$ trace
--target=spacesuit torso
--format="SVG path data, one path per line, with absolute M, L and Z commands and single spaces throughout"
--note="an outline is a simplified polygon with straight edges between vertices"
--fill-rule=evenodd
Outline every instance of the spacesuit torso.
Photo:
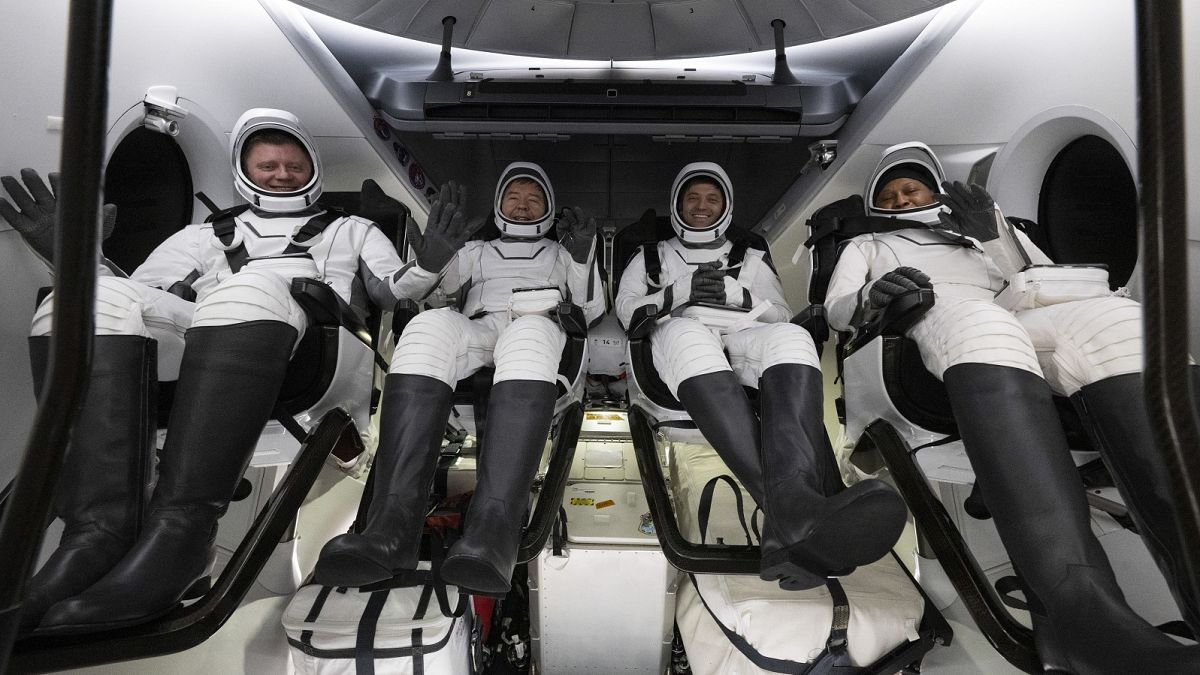
M 492 240 L 467 242 L 451 263 L 441 283 L 442 290 L 457 296 L 461 312 L 469 317 L 487 313 L 507 311 L 514 289 L 556 286 L 564 297 L 581 306 L 589 323 L 604 313 L 603 295 L 595 266 L 577 263 L 557 241 L 545 238 L 533 240 L 496 238 Z
M 315 243 L 304 249 L 315 265 L 314 278 L 325 282 L 351 306 L 364 310 L 368 299 L 380 308 L 391 308 L 399 297 L 408 297 L 406 287 L 399 272 L 403 266 L 393 245 L 382 232 L 369 221 L 353 216 L 337 218 L 314 238 Z M 215 235 L 211 222 L 188 226 L 157 247 L 132 275 L 133 279 L 152 287 L 167 289 L 180 280 L 190 285 L 200 302 L 219 284 L 233 275 L 226 252 Z M 312 210 L 297 214 L 267 214 L 249 209 L 235 217 L 235 224 L 249 260 L 272 258 L 284 255 L 297 231 L 320 211 Z M 296 272 L 307 271 L 301 264 Z
M 623 273 L 619 292 L 615 302 L 618 319 L 626 326 L 636 309 L 647 304 L 655 304 L 663 314 L 682 305 L 690 299 L 686 291 L 691 273 L 698 264 L 719 260 L 723 266 L 728 266 L 733 244 L 727 240 L 717 248 L 693 248 L 685 246 L 678 238 L 656 243 L 661 267 L 656 284 L 647 276 L 643 251 L 639 250 L 630 261 Z M 765 301 L 770 306 L 758 318 L 759 322 L 770 323 L 787 321 L 792 314 L 784 298 L 781 283 L 773 268 L 766 262 L 763 251 L 749 247 L 745 252 L 737 277 L 725 276 L 726 305 L 753 309 Z

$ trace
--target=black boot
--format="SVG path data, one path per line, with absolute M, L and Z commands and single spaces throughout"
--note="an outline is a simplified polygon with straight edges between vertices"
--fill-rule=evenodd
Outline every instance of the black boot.
M 881 481 L 869 480 L 833 495 L 825 494 L 833 484 L 829 474 L 837 469 L 824 430 L 820 394 L 820 372 L 797 364 L 771 367 L 760 378 L 763 416 L 762 427 L 768 429 L 769 444 L 760 441 L 760 425 L 739 382 L 730 370 L 692 377 L 679 384 L 678 395 L 703 435 L 763 510 L 760 578 L 779 581 L 784 589 L 800 590 L 821 585 L 826 577 L 848 574 L 858 565 L 869 563 L 884 555 L 894 543 L 904 525 L 906 511 L 900 497 Z M 846 533 L 857 533 L 869 543 L 853 542 Z M 763 467 L 770 462 L 772 478 L 765 482 Z
M 868 478 L 845 489 L 823 422 L 823 376 L 817 368 L 796 364 L 779 364 L 766 369 L 760 377 L 760 396 L 763 437 L 761 466 L 772 468 L 765 483 L 763 575 L 790 562 L 824 575 L 848 574 L 853 568 L 880 559 L 895 545 L 907 521 L 907 508 L 896 490 L 882 481 Z M 769 530 L 774 529 L 776 541 L 767 540 Z
M 996 526 L 1016 570 L 1030 590 L 1036 648 L 1046 668 L 1077 674 L 1200 673 L 1200 646 L 1182 646 L 1139 617 L 1125 601 L 1106 556 L 1092 531 L 1080 479 L 1072 461 L 1046 382 L 1035 374 L 1009 367 L 970 363 L 951 366 L 943 377 L 963 441 Z
M 556 394 L 556 384 L 539 381 L 509 380 L 497 383 L 492 387 L 487 417 L 489 433 L 479 461 L 477 484 L 467 512 L 464 536 L 451 547 L 443 564 L 442 575 L 446 582 L 476 594 L 502 597 L 508 593 L 520 543 L 521 529 L 525 524 L 530 489 L 548 436 Z
M 83 594 L 52 606 L 43 619 L 43 628 L 65 631 L 115 628 L 147 621 L 172 610 L 192 585 L 204 577 L 213 554 L 217 524 L 247 466 L 259 436 L 274 407 L 296 337 L 296 329 L 279 321 L 259 321 L 223 326 L 193 328 L 188 331 L 170 423 L 160 463 L 160 472 L 143 533 L 117 566 Z
M 398 571 L 416 569 L 419 558 L 419 546 L 432 479 L 452 402 L 453 391 L 445 382 L 422 375 L 390 374 L 386 378 L 380 425 L 380 440 L 372 473 L 373 479 L 372 494 L 366 523 L 361 532 L 340 535 L 330 540 L 323 548 L 314 571 L 313 582 L 325 585 L 356 587 L 389 579 Z
M 1165 577 L 1184 619 L 1196 634 L 1200 636 L 1200 590 L 1195 579 L 1189 579 L 1186 569 L 1184 544 L 1176 527 L 1174 501 L 1171 491 L 1171 478 L 1155 440 L 1144 402 L 1142 374 L 1136 373 L 1112 377 L 1085 386 L 1071 398 L 1087 425 L 1089 434 L 1099 451 L 1130 511 L 1143 539 Z
M 138 336 L 95 336 L 92 370 L 84 403 L 65 459 L 51 513 L 64 521 L 64 530 L 58 547 L 32 579 L 21 609 L 21 630 L 34 630 L 49 606 L 81 593 L 107 573 L 133 545 L 141 520 L 155 434 L 156 382 L 156 341 Z M 35 389 L 40 393 L 48 355 L 49 337 L 30 337 L 30 350 Z

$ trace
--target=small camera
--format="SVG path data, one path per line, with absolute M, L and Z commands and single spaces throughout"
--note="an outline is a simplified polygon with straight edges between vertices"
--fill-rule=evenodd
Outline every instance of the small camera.
M 144 118 L 142 123 L 145 128 L 174 137 L 180 133 L 179 121 L 188 115 L 188 111 L 177 103 L 178 99 L 176 88 L 172 86 L 153 86 L 148 89 L 143 100 L 145 108 Z
M 148 110 L 143 122 L 143 126 L 148 129 L 174 137 L 178 135 L 180 130 L 179 125 L 177 121 L 153 114 Z

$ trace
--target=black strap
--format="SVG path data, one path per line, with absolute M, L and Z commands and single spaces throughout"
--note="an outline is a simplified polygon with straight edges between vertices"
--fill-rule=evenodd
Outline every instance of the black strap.
M 194 193 L 195 198 L 201 202 L 205 207 L 209 209 L 211 215 L 219 212 L 220 208 L 202 191 Z
M 375 648 L 374 643 L 378 621 L 390 590 L 383 590 L 372 593 L 361 617 L 359 623 L 355 649 L 356 675 L 374 675 L 374 652 Z
M 334 587 L 324 586 L 319 591 L 309 612 L 306 616 L 304 620 L 306 624 L 314 622 L 318 618 L 329 595 L 333 590 Z M 300 642 L 310 646 L 313 633 L 312 629 L 306 629 L 300 633 Z
M 737 280 L 741 270 L 741 264 L 749 247 L 749 241 L 742 239 L 733 242 L 733 245 L 730 251 L 727 265 L 728 269 L 727 275 Z
M 1029 611 L 1029 602 L 1013 595 L 1016 592 L 1020 592 L 1028 598 L 1029 590 L 1022 580 L 1018 577 L 1014 575 L 1007 575 L 996 580 L 994 586 L 1003 604 L 1011 608 Z
M 236 232 L 236 216 L 245 211 L 248 206 L 230 208 L 213 214 L 209 218 L 213 226 L 214 236 L 227 248 L 224 252 L 228 264 L 232 272 L 237 273 L 246 263 L 249 256 L 244 245 L 230 248 L 233 244 Z
M 563 549 L 568 537 L 567 522 L 567 515 L 564 508 L 560 505 L 558 517 L 554 522 L 552 526 L 551 538 L 552 546 L 552 555 L 560 558 L 563 554 Z
M 420 627 L 411 629 L 410 643 L 413 650 L 412 663 L 413 675 L 424 675 L 424 666 L 423 662 L 424 648 L 422 636 L 424 630 Z M 422 590 L 413 618 L 415 620 L 423 619 L 428 608 L 430 598 L 432 594 L 433 586 L 427 585 Z
M 706 602 L 696 582 L 694 574 L 689 573 L 689 577 L 703 606 L 728 639 L 745 657 L 761 670 L 792 675 L 837 675 L 858 673 L 863 670 L 850 664 L 846 639 L 850 611 L 847 598 L 839 582 L 833 578 L 827 579 L 826 584 L 833 602 L 833 619 L 825 650 L 811 662 L 807 663 L 769 657 L 756 650 L 744 637 L 724 625 Z
M 659 279 L 661 271 L 661 260 L 658 251 L 658 242 L 651 242 L 644 244 L 640 247 L 643 253 L 643 259 L 646 275 L 652 286 L 657 288 L 661 287 Z
M 961 440 L 961 435 L 956 431 L 942 438 L 921 445 L 909 451 L 910 456 L 914 455 L 919 451 L 923 449 L 944 445 Z
M 1181 620 L 1173 620 L 1158 625 L 1157 628 L 1166 634 L 1191 640 L 1196 642 L 1196 636 L 1187 623 Z
M 306 242 L 319 235 L 334 221 L 347 215 L 342 210 L 322 205 L 323 211 L 310 218 L 298 231 L 283 253 L 285 255 L 303 253 L 307 251 L 307 247 L 299 246 L 298 243 Z
M 702 545 L 705 542 L 715 488 L 718 482 L 723 482 L 729 485 L 735 496 L 738 518 L 746 537 L 746 544 L 753 546 L 753 541 L 745 519 L 743 499 L 740 488 L 730 475 L 724 474 L 715 476 L 708 481 L 702 490 L 698 507 L 698 520 Z

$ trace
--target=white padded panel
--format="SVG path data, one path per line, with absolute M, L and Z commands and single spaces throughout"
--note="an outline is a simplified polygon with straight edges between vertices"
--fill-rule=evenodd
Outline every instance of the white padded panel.
M 678 3 L 655 3 L 651 7 L 654 25 L 656 54 L 660 57 L 667 55 L 694 55 L 748 51 L 747 46 L 755 42 L 737 5 L 727 0 L 692 0 Z
M 575 10 L 574 25 L 571 29 L 569 53 L 591 54 L 620 53 L 624 59 L 654 59 L 654 33 L 649 6 L 643 2 L 633 2 L 623 5 L 604 3 L 586 3 L 580 2 Z

